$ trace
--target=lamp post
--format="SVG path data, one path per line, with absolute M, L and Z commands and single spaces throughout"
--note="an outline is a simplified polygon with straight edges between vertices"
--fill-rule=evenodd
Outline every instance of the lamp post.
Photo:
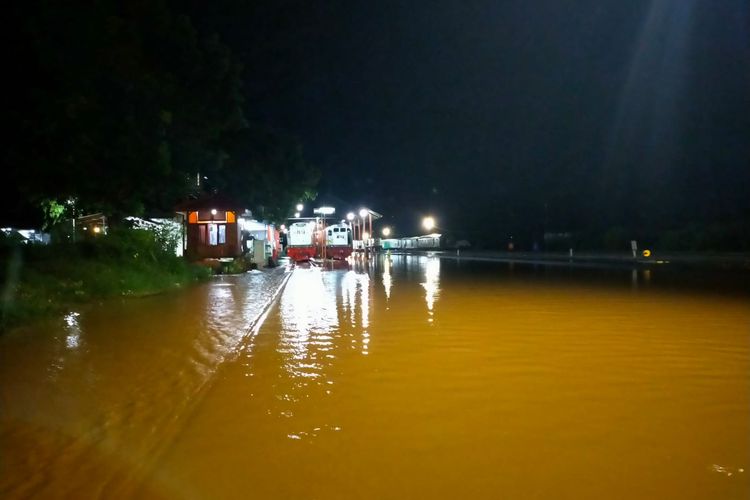
M 355 226 L 354 222 L 354 218 L 355 216 L 353 212 L 348 212 L 346 216 L 347 222 L 348 220 L 352 230 L 352 240 L 356 240 Z
M 335 208 L 328 206 L 322 206 L 324 207 L 315 208 L 313 211 L 314 214 L 318 214 L 322 215 L 322 232 L 321 253 L 324 260 L 327 258 L 327 250 L 326 221 L 326 217 L 335 213 Z
M 363 207 L 359 210 L 359 214 L 362 221 L 362 227 L 361 234 L 362 238 L 364 255 L 365 259 L 369 259 L 369 249 L 367 243 L 367 241 L 373 233 L 372 230 L 372 212 L 368 209 Z M 369 219 L 369 229 L 367 224 Z
M 367 247 L 366 240 L 366 236 L 370 236 L 367 233 L 366 216 L 367 218 L 368 213 L 367 209 L 361 208 L 359 211 L 359 215 L 361 223 L 360 232 L 360 236 L 362 243 L 363 249 L 366 257 L 366 251 Z

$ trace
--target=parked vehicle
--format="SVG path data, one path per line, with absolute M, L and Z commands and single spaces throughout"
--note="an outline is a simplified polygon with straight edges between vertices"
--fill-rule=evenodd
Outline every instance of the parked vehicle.
M 351 227 L 347 224 L 342 223 L 329 226 L 326 229 L 326 257 L 337 259 L 345 259 L 351 255 L 353 247 L 353 243 Z
M 307 261 L 315 257 L 317 253 L 315 242 L 315 234 L 316 224 L 311 220 L 306 222 L 296 222 L 291 224 L 288 229 L 287 238 L 287 255 L 296 262 L 300 262 Z

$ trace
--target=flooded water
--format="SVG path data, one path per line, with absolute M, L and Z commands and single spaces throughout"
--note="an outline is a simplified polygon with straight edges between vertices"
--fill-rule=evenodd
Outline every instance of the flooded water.
M 222 279 L 176 294 L 103 304 L 0 337 L 0 497 L 137 498 L 571 498 L 744 499 L 750 497 L 750 302 L 745 286 L 723 286 L 723 278 L 678 280 L 663 270 L 591 270 L 458 261 L 425 256 L 396 256 L 345 269 L 286 269 Z

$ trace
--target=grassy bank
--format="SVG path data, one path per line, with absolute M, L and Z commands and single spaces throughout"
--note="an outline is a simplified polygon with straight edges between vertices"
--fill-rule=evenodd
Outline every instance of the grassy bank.
M 38 318 L 62 312 L 91 301 L 119 296 L 139 296 L 167 291 L 207 278 L 211 274 L 209 269 L 189 264 L 169 251 L 172 243 L 149 231 L 122 228 L 114 230 L 107 235 L 73 243 L 59 243 L 45 246 L 20 244 L 6 239 L 0 242 L 0 282 L 2 286 L 0 317 L 0 331 Z

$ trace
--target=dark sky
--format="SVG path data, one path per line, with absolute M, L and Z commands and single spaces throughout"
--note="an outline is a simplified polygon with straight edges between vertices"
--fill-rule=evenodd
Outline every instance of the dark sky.
M 229 1 L 180 3 L 203 31 L 216 31 L 245 64 L 249 116 L 300 138 L 308 157 L 323 173 L 320 189 L 356 204 L 365 203 L 390 216 L 402 234 L 413 232 L 421 214 L 434 213 L 446 228 L 479 227 L 483 218 L 502 221 L 508 232 L 521 227 L 567 230 L 586 224 L 612 225 L 632 217 L 660 217 L 676 226 L 708 212 L 720 219 L 746 215 L 750 185 L 750 5 L 744 0 L 673 0 L 365 1 L 274 1 L 264 2 Z

